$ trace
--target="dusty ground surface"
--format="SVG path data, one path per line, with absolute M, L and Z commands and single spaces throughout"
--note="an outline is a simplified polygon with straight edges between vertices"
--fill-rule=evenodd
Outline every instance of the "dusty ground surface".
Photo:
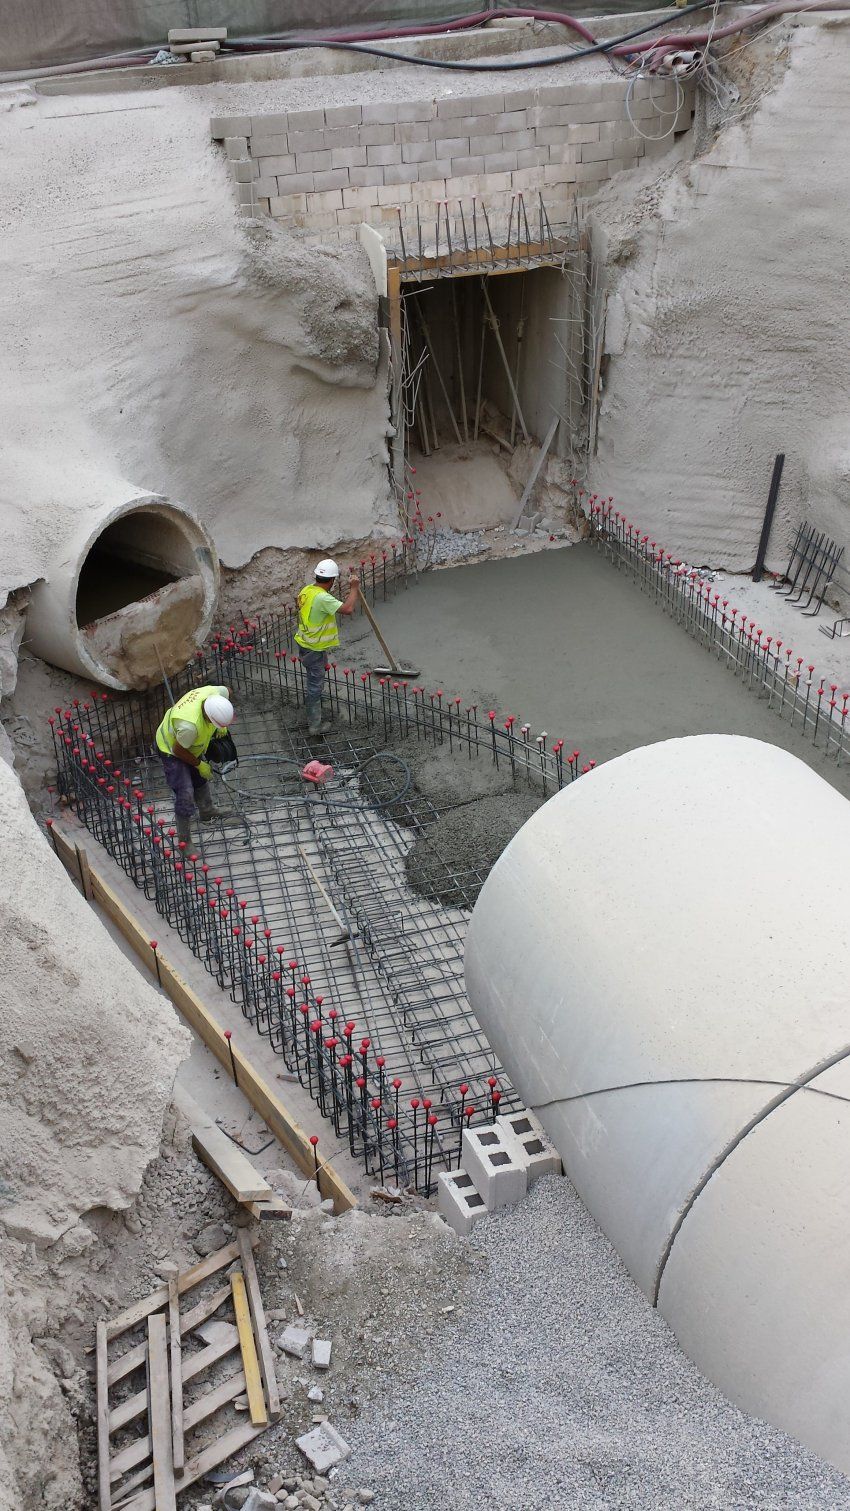
M 368 1407 L 352 1436 L 360 1475 L 378 1492 L 376 1503 L 398 1511 L 424 1511 L 447 1504 L 455 1511 L 547 1511 L 556 1506 L 583 1508 L 734 1508 L 738 1511 L 850 1507 L 850 1482 L 783 1434 L 735 1409 L 686 1359 L 666 1326 L 635 1286 L 565 1178 L 541 1181 L 523 1203 L 484 1220 L 466 1242 L 480 1257 L 466 1304 L 422 1356 L 399 1368 L 392 1391 Z

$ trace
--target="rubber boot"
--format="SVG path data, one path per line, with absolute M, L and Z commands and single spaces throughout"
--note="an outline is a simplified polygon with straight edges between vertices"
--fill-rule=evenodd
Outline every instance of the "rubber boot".
M 322 720 L 322 705 L 321 698 L 308 700 L 306 705 L 307 719 L 307 731 L 310 736 L 315 737 L 328 731 L 331 727 L 330 722 Z
M 190 819 L 182 816 L 176 816 L 176 835 L 178 844 L 182 842 L 189 846 L 191 842 L 191 824 Z
M 205 823 L 223 817 L 222 811 L 216 808 L 213 802 L 212 793 L 208 783 L 205 783 L 203 787 L 196 789 L 195 797 L 199 815 L 201 822 Z

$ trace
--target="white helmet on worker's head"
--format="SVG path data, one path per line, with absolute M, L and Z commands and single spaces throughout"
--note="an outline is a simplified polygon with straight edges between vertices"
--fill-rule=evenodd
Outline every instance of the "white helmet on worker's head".
M 203 709 L 206 717 L 219 728 L 227 728 L 234 720 L 234 708 L 229 699 L 220 695 L 212 695 L 204 701 Z
M 315 569 L 315 578 L 323 580 L 332 580 L 338 578 L 340 574 L 340 569 L 337 563 L 328 557 L 319 562 Z

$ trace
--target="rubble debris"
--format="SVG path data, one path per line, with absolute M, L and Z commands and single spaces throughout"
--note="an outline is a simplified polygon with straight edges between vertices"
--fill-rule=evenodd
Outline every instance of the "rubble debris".
M 307 1433 L 296 1439 L 296 1445 L 302 1453 L 319 1473 L 323 1473 L 348 1457 L 351 1451 L 350 1447 L 329 1422 L 325 1421 Z
M 312 1361 L 314 1368 L 325 1371 L 330 1368 L 332 1345 L 331 1341 L 313 1337 L 312 1342 Z
M 280 1335 L 277 1341 L 278 1348 L 295 1358 L 304 1359 L 311 1345 L 311 1336 L 308 1331 L 291 1325 Z

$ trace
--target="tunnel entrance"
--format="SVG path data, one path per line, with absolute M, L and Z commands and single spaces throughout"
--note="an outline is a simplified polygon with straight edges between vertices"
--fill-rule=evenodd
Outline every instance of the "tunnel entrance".
M 392 396 L 396 434 L 393 452 L 393 475 L 401 500 L 421 494 L 431 514 L 439 511 L 447 526 L 461 530 L 514 524 L 525 484 L 538 462 L 547 477 L 583 476 L 594 441 L 602 365 L 604 306 L 588 233 L 577 216 L 553 229 L 541 201 L 537 232 L 527 216 L 511 208 L 502 230 L 479 211 L 450 222 L 447 214 L 427 235 L 418 224 L 415 238 L 400 233 L 401 252 L 387 261 L 390 335 L 396 358 Z M 480 234 L 473 245 L 468 230 L 476 223 Z

